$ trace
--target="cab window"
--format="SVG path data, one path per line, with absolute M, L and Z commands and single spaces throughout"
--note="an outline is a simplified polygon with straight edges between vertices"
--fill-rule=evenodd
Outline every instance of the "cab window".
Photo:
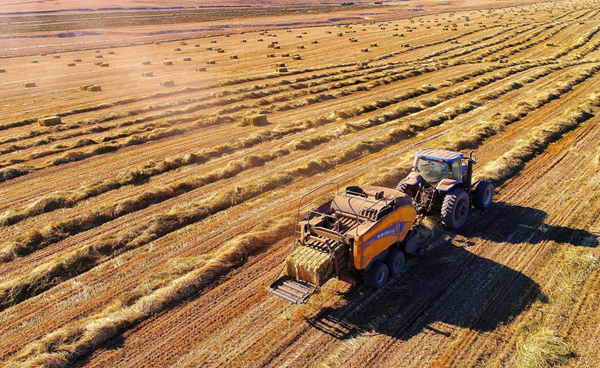
M 453 178 L 458 180 L 462 180 L 462 169 L 461 160 L 458 160 L 452 163 L 452 170 Z

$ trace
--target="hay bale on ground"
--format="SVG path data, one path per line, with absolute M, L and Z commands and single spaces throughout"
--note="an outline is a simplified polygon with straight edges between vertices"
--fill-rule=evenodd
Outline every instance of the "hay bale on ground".
M 232 55 L 231 54 L 230 59 L 238 59 L 238 56 L 236 55 Z
M 203 72 L 207 70 L 206 67 L 196 67 L 195 71 L 196 70 L 198 72 Z
M 257 126 L 264 125 L 268 123 L 267 116 L 263 114 L 255 114 L 253 115 L 245 116 L 241 121 L 239 125 L 242 126 Z
M 284 57 L 288 57 L 291 55 L 288 53 L 284 53 L 280 56 Z
M 53 58 L 57 59 L 61 57 L 60 55 L 54 55 Z
M 274 48 L 275 49 L 279 49 L 282 48 L 278 45 L 274 45 L 273 49 Z
M 38 60 L 32 60 L 31 63 L 38 63 Z
M 56 125 L 61 124 L 61 118 L 58 116 L 53 116 L 49 117 L 46 117 L 38 120 L 38 124 L 41 126 L 52 126 Z
M 298 45 L 297 48 L 300 49 L 305 49 L 305 46 L 303 45 Z
M 212 40 L 211 43 L 217 43 L 217 41 L 216 40 Z
M 209 51 L 214 49 L 211 47 L 207 47 L 206 50 L 210 50 Z
M 275 54 L 271 53 L 272 54 L 267 54 L 267 57 L 275 57 Z
M 88 86 L 87 91 L 93 92 L 96 92 L 101 91 L 101 86 L 97 85 L 93 85 L 89 87 Z
M 210 60 L 205 63 L 209 64 L 216 64 L 216 61 L 214 60 Z
M 225 53 L 225 50 L 221 49 L 216 52 L 220 53 Z
M 361 49 L 361 52 L 369 52 L 369 49 L 368 48 L 365 48 Z
M 88 85 L 84 85 L 80 86 L 80 90 L 84 90 L 82 91 L 88 90 L 89 87 L 93 86 L 93 84 L 86 84 Z
M 97 66 L 99 66 L 104 63 L 101 61 L 93 63 Z
M 174 48 L 174 51 L 181 51 L 181 48 Z
M 183 61 L 192 61 L 192 58 L 190 57 L 187 57 L 183 58 Z
M 151 62 L 149 61 L 144 61 L 143 60 L 142 65 L 151 65 Z
M 48 54 L 44 53 L 40 53 L 40 56 L 45 56 Z
M 312 44 L 318 44 L 318 41 L 316 40 L 311 41 Z
M 5 73 L 6 71 L 6 69 L 2 68 L 0 69 L 0 73 Z
M 108 67 L 109 65 L 109 63 L 102 63 L 101 62 L 100 67 Z
M 288 72 L 288 69 L 285 67 L 280 67 L 282 68 L 277 68 L 277 71 L 281 73 L 286 72 Z
M 187 43 L 183 41 L 179 43 L 181 44 L 179 45 L 187 45 Z
M 103 55 L 95 55 L 95 58 L 103 58 Z
M 76 66 L 76 63 L 68 63 L 67 65 L 68 67 L 72 67 Z
M 295 55 L 294 57 L 293 55 L 293 60 L 301 60 L 302 59 L 300 55 Z
M 24 83 L 23 86 L 27 88 L 36 87 L 36 83 L 34 82 L 26 82 L 28 83 Z
M 173 62 L 171 61 L 164 61 L 164 65 L 173 65 Z
M 286 67 L 286 63 L 284 62 L 279 62 L 275 64 L 277 65 L 275 66 L 280 67 Z
M 200 47 L 200 44 L 195 44 L 194 47 Z
M 168 86 L 166 87 L 174 86 L 175 84 L 173 80 L 169 80 L 161 82 L 160 81 L 161 86 Z
M 113 55 L 116 53 L 113 51 L 108 52 L 109 55 Z
M 82 59 L 78 58 L 74 59 L 73 58 L 73 62 L 82 62 Z
M 144 77 L 151 77 L 153 76 L 153 72 L 143 72 L 142 75 Z

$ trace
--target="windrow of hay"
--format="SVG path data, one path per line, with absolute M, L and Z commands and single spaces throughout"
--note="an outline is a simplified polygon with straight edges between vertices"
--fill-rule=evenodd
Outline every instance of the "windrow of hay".
M 91 184 L 84 188 L 62 194 L 63 199 L 58 198 L 54 194 L 41 198 L 33 204 L 25 208 L 8 211 L 0 217 L 0 225 L 10 225 L 29 217 L 63 207 L 71 206 L 79 201 L 125 185 L 138 183 L 148 179 L 149 177 L 187 165 L 208 160 L 239 149 L 246 148 L 265 142 L 282 138 L 287 135 L 296 133 L 311 128 L 334 122 L 338 119 L 352 117 L 433 91 L 439 88 L 435 86 L 422 86 L 385 101 L 379 101 L 374 105 L 369 104 L 349 111 L 343 110 L 319 119 L 315 122 L 308 121 L 281 126 L 272 130 L 256 133 L 247 138 L 239 139 L 223 144 L 212 149 L 190 154 L 186 157 L 197 157 L 193 160 L 177 158 L 168 158 L 158 163 L 146 164 L 139 168 L 118 174 L 116 179 L 109 179 L 103 182 Z M 475 71 L 449 81 L 440 82 L 440 87 L 460 81 L 464 81 L 501 67 L 494 67 Z M 484 81 L 475 83 L 470 90 L 477 88 L 520 71 L 525 70 L 530 66 L 512 69 L 508 72 Z M 436 104 L 468 91 L 459 90 L 455 92 L 445 94 L 436 98 Z M 383 120 L 388 121 L 404 115 L 410 111 L 404 110 L 395 114 L 386 114 Z M 137 144 L 144 143 L 144 139 L 137 138 Z M 71 160 L 77 157 L 69 156 Z M 428 104 L 433 104 L 430 100 Z
M 333 266 L 329 254 L 312 248 L 300 245 L 285 259 L 283 275 L 314 285 L 319 285 L 329 277 L 333 272 Z
M 101 311 L 88 317 L 70 323 L 29 344 L 8 361 L 7 367 L 66 367 L 79 357 L 103 344 L 125 328 L 134 325 L 180 301 L 198 293 L 221 275 L 244 262 L 248 256 L 292 234 L 294 226 L 292 214 L 285 214 L 264 222 L 246 234 L 238 236 L 225 243 L 213 254 L 196 257 L 176 259 L 168 263 L 161 271 L 149 276 L 136 288 L 121 295 Z
M 580 106 L 569 110 L 562 116 L 547 121 L 531 129 L 527 135 L 516 143 L 515 146 L 496 160 L 487 164 L 477 176 L 479 178 L 487 178 L 497 183 L 504 181 L 510 177 L 528 161 L 540 152 L 544 150 L 549 144 L 561 138 L 564 133 L 575 128 L 582 123 L 594 116 L 593 112 L 597 106 L 600 106 L 600 92 L 595 92 L 588 97 L 587 102 Z
M 583 46 L 589 42 L 600 30 L 600 26 L 593 29 L 580 37 L 576 42 L 568 47 L 560 49 L 562 50 L 549 58 L 555 60 L 563 56 L 568 54 L 573 51 Z

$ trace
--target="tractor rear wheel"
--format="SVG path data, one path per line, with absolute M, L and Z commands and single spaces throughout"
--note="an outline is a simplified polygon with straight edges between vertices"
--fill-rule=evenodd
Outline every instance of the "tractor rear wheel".
M 444 198 L 441 211 L 441 218 L 444 225 L 450 229 L 459 229 L 465 222 L 467 217 L 469 206 L 469 197 L 466 191 L 461 188 L 453 188 Z
M 480 181 L 475 190 L 474 197 L 474 206 L 479 209 L 484 210 L 488 208 L 491 205 L 494 192 L 494 188 L 493 184 L 488 181 Z
M 385 259 L 385 263 L 387 266 L 389 275 L 394 276 L 399 275 L 403 268 L 405 263 L 405 257 L 403 253 L 397 249 L 391 248 L 388 253 Z
M 371 266 L 368 271 L 365 272 L 364 279 L 366 285 L 374 289 L 379 289 L 384 286 L 387 281 L 388 277 L 388 267 L 383 263 L 379 261 L 375 261 Z

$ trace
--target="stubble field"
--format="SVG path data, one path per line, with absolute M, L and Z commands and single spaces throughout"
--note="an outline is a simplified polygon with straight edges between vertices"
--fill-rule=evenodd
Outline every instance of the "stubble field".
M 167 367 L 358 367 L 493 367 L 598 366 L 598 314 L 600 211 L 600 3 L 571 1 L 441 13 L 378 22 L 248 31 L 125 47 L 71 47 L 71 51 L 8 57 L 1 60 L 0 95 L 0 364 L 10 367 Z M 427 220 L 421 234 L 426 256 L 409 259 L 404 272 L 379 291 L 331 280 L 304 305 L 291 305 L 266 291 L 290 252 L 297 201 L 305 192 L 331 180 L 345 185 L 372 184 L 393 187 L 409 172 L 415 151 L 422 148 L 449 148 L 466 153 L 475 149 L 475 176 L 495 182 L 495 203 L 485 212 L 473 210 L 460 231 L 445 231 L 435 217 Z M 53 126 L 38 126 L 38 118 L 59 114 L 63 123 Z M 266 114 L 268 124 L 244 124 L 244 116 Z M 80 88 L 91 84 L 102 87 L 97 93 Z

